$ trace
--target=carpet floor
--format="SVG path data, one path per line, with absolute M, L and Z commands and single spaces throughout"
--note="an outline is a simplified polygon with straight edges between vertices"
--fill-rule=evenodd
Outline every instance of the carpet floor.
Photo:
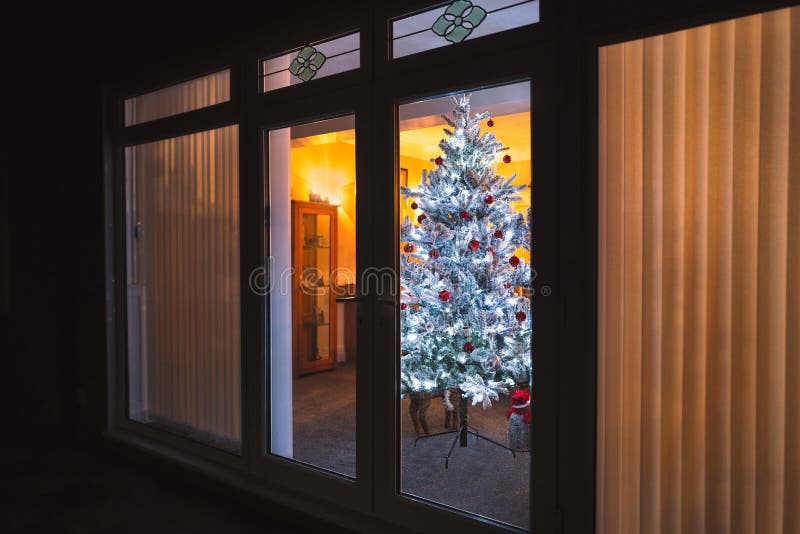
M 421 440 L 414 446 L 415 434 L 408 410 L 409 399 L 405 398 L 401 406 L 401 488 L 403 492 L 523 528 L 529 528 L 529 487 L 530 453 L 522 452 L 513 457 L 511 453 L 486 441 L 470 436 L 466 448 L 456 446 L 450 458 L 449 467 L 445 468 L 444 458 L 452 442 L 453 436 L 440 436 Z M 341 365 L 334 370 L 299 378 L 293 383 L 294 459 L 305 463 L 350 476 L 355 476 L 355 366 Z M 479 406 L 469 406 L 470 423 L 482 434 L 505 445 L 507 424 L 505 412 L 509 404 L 508 397 L 502 398 L 486 411 Z M 441 399 L 432 399 L 427 417 L 430 433 L 444 431 L 444 409 Z

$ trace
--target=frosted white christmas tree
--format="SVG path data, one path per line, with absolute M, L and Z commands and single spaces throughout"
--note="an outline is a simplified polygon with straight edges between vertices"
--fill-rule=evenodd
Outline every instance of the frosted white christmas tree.
M 529 382 L 531 367 L 530 267 L 520 256 L 530 255 L 530 211 L 525 217 L 511 206 L 527 186 L 514 184 L 516 174 L 506 178 L 498 174 L 497 153 L 506 150 L 492 133 L 481 133 L 480 123 L 490 115 L 483 112 L 470 117 L 470 96 L 453 97 L 455 108 L 449 116 L 441 116 L 450 127 L 443 130 L 447 137 L 440 142 L 441 155 L 430 161 L 436 166 L 429 172 L 423 172 L 419 189 L 400 188 L 415 213 L 416 220 L 405 219 L 401 227 L 402 254 L 401 259 L 401 394 L 447 392 L 456 387 L 464 397 L 485 408 L 520 382 Z M 503 158 L 505 164 L 510 163 L 510 155 Z

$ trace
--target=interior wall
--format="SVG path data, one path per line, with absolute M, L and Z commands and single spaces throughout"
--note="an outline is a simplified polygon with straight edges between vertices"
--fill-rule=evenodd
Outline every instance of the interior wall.
M 341 137 L 349 138 L 355 135 L 353 131 L 324 134 L 293 140 L 290 154 L 291 200 L 309 201 L 309 193 L 316 193 L 328 198 L 330 203 L 338 205 L 337 214 L 337 267 L 336 278 L 333 282 L 341 286 L 356 283 L 356 271 L 355 178 L 356 174 L 355 143 L 337 140 Z M 345 304 L 339 302 L 336 306 L 337 318 L 337 332 L 336 353 L 337 361 L 342 362 L 347 359 L 345 340 Z
M 291 149 L 291 200 L 308 201 L 310 192 L 319 193 L 329 198 L 330 203 L 339 205 L 338 218 L 337 267 L 355 273 L 356 265 L 355 242 L 355 143 L 338 142 L 324 143 L 296 146 L 295 142 Z M 347 277 L 342 273 L 338 278 L 337 283 L 348 283 Z
M 270 336 L 270 376 L 271 452 L 287 457 L 293 457 L 293 367 L 294 363 L 293 344 L 293 307 L 291 286 L 283 285 L 284 276 L 279 274 L 277 278 L 273 274 L 269 294 L 270 318 L 270 331 L 277 334 Z M 269 251 L 272 273 L 284 273 L 290 272 L 293 263 L 292 216 L 290 197 L 291 185 L 290 128 L 270 130 L 268 142 L 270 153 L 267 185 L 270 199 L 269 217 L 270 247 Z

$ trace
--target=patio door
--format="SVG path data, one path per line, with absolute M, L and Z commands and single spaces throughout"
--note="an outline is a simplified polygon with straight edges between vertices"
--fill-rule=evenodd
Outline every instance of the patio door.
M 368 149 L 364 108 L 351 98 L 325 98 L 324 107 L 288 105 L 284 111 L 266 113 L 253 129 L 262 155 L 264 233 L 263 262 L 250 278 L 250 287 L 263 311 L 262 371 L 259 375 L 259 424 L 262 429 L 252 469 L 261 476 L 302 492 L 312 488 L 313 498 L 368 511 L 371 476 L 370 424 L 368 410 L 371 381 L 370 314 L 371 301 L 360 281 L 370 258 L 366 240 L 370 217 L 364 152 Z
M 556 524 L 555 313 L 560 297 L 556 289 L 555 198 L 552 84 L 547 83 L 552 64 L 543 48 L 523 63 L 491 70 L 478 79 L 462 59 L 446 79 L 420 67 L 404 76 L 382 76 L 371 84 L 327 94 L 324 99 L 298 98 L 254 112 L 245 129 L 243 149 L 261 152 L 261 168 L 245 172 L 261 179 L 262 219 L 242 223 L 263 228 L 263 251 L 258 270 L 249 278 L 249 305 L 258 306 L 261 322 L 244 326 L 249 332 L 262 331 L 258 371 L 245 379 L 259 391 L 257 418 L 260 435 L 250 443 L 250 470 L 259 477 L 308 497 L 310 503 L 338 504 L 419 532 L 456 527 L 462 532 L 549 531 Z M 487 55 L 486 60 L 501 66 L 500 56 Z M 450 139 L 450 153 L 440 146 L 441 139 Z
M 514 531 L 549 531 L 555 523 L 555 427 L 554 423 L 555 341 L 555 249 L 553 240 L 555 193 L 549 131 L 552 103 L 547 84 L 535 82 L 537 76 L 547 77 L 548 62 L 537 56 L 522 68 L 494 70 L 476 82 L 474 71 L 459 63 L 451 66 L 452 77 L 432 83 L 436 72 L 414 72 L 412 79 L 391 89 L 390 116 L 377 127 L 391 134 L 393 189 L 381 194 L 380 233 L 396 236 L 391 245 L 376 244 L 376 255 L 391 265 L 398 279 L 393 294 L 378 299 L 379 327 L 377 338 L 384 356 L 376 364 L 382 390 L 375 393 L 380 406 L 392 405 L 391 423 L 377 428 L 376 511 L 415 529 L 432 530 L 456 526 L 461 532 Z

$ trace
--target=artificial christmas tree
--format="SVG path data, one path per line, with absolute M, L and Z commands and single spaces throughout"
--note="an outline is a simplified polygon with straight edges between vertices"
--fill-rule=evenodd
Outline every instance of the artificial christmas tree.
M 467 446 L 467 433 L 482 437 L 468 424 L 467 403 L 481 404 L 484 409 L 517 384 L 529 382 L 531 369 L 530 266 L 516 254 L 530 252 L 530 212 L 527 219 L 510 205 L 527 186 L 514 184 L 516 175 L 506 178 L 497 175 L 495 160 L 498 152 L 506 150 L 492 133 L 481 134 L 480 124 L 489 114 L 484 112 L 470 117 L 469 95 L 453 98 L 455 107 L 450 116 L 441 116 L 449 126 L 439 146 L 443 153 L 430 161 L 436 165 L 430 172 L 423 172 L 419 189 L 401 188 L 401 192 L 419 211 L 416 225 L 406 217 L 400 229 L 404 252 L 401 256 L 401 302 L 407 305 L 401 311 L 401 394 L 410 396 L 442 394 L 448 405 L 451 390 L 458 390 L 461 427 L 454 431 L 461 446 Z

